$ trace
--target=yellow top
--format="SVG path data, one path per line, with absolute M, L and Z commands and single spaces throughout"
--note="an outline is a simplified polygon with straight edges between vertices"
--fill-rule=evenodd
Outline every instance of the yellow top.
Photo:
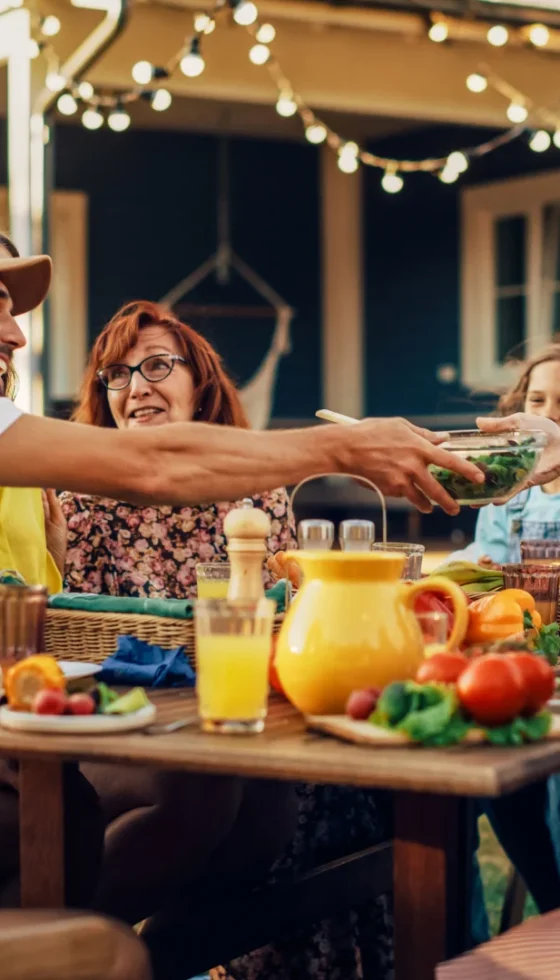
M 10 569 L 18 571 L 28 585 L 42 585 L 47 587 L 50 593 L 60 592 L 63 588 L 60 574 L 51 555 L 47 552 L 44 516 L 40 489 L 26 488 L 0 488 L 0 570 Z

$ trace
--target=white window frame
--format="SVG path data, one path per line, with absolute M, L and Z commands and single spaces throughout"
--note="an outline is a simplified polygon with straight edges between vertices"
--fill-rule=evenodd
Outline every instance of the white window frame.
M 50 225 L 51 254 L 53 261 L 53 279 L 50 294 L 50 331 L 48 340 L 49 350 L 49 398 L 56 400 L 73 400 L 79 389 L 87 359 L 88 345 L 88 197 L 84 192 L 56 190 L 51 194 L 49 219 Z M 0 231 L 9 229 L 8 196 L 7 188 L 0 186 Z
M 560 203 L 560 170 L 539 175 L 513 179 L 463 189 L 461 197 L 461 377 L 463 384 L 473 390 L 506 389 L 518 374 L 514 367 L 498 363 L 495 356 L 497 328 L 495 305 L 495 261 L 494 226 L 497 219 L 523 215 L 527 222 L 527 278 L 526 309 L 527 339 L 526 352 L 528 357 L 551 339 L 550 322 L 543 303 L 542 273 L 543 267 L 544 213 L 546 205 Z

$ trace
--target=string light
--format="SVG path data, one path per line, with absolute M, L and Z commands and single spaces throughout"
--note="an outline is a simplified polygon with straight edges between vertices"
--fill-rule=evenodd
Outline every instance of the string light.
M 250 0 L 240 0 L 234 5 L 233 16 L 234 21 L 240 26 L 248 27 L 255 23 L 258 17 L 258 11 L 256 5 Z
M 545 130 L 537 130 L 532 136 L 529 142 L 529 146 L 533 151 L 538 153 L 547 151 L 550 147 L 552 142 L 550 134 Z
M 131 117 L 122 107 L 117 105 L 108 116 L 107 122 L 112 131 L 119 133 L 128 129 L 131 123 Z
M 76 113 L 78 109 L 77 103 L 72 94 L 67 92 L 60 95 L 57 101 L 57 110 L 63 115 L 70 116 Z
M 144 60 L 136 63 L 134 65 L 131 72 L 133 80 L 139 85 L 143 85 L 147 84 L 153 79 L 154 67 L 149 61 Z
M 53 93 L 57 93 L 63 90 L 66 86 L 67 82 L 63 75 L 55 71 L 48 71 L 45 80 L 46 87 Z
M 440 173 L 439 176 L 440 181 L 446 184 L 450 184 L 456 182 L 459 176 L 459 173 L 456 169 L 450 168 L 447 164 Z
M 464 173 L 468 168 L 469 165 L 467 156 L 462 151 L 454 151 L 447 157 L 446 167 L 458 174 Z
M 189 49 L 180 62 L 180 68 L 183 74 L 189 78 L 195 78 L 202 74 L 205 68 L 205 62 L 200 52 L 200 42 L 198 37 L 193 37 L 190 43 Z
M 276 31 L 273 25 L 268 23 L 260 25 L 255 35 L 257 41 L 263 44 L 269 44 L 276 38 Z
M 560 129 L 558 129 L 553 133 L 552 140 L 552 141 L 555 147 L 560 149 Z
M 93 97 L 94 93 L 94 89 L 92 84 L 87 81 L 83 81 L 78 85 L 78 89 L 77 91 L 80 98 L 86 101 Z
M 52 15 L 48 15 L 43 20 L 41 24 L 41 33 L 46 37 L 52 37 L 57 35 L 61 29 L 61 23 L 58 17 Z
M 509 121 L 515 124 L 521 124 L 528 118 L 528 110 L 523 104 L 512 101 L 506 110 L 506 114 Z
M 270 49 L 264 44 L 259 43 L 252 47 L 249 52 L 249 59 L 254 65 L 261 66 L 267 63 L 270 57 Z
M 545 47 L 549 43 L 550 37 L 550 31 L 544 24 L 533 24 L 529 29 L 528 34 L 530 42 L 536 47 L 540 48 Z
M 400 192 L 402 190 L 404 182 L 402 178 L 394 168 L 387 168 L 387 169 L 381 180 L 381 185 L 384 191 L 388 193 L 393 194 Z
M 324 142 L 327 137 L 327 129 L 322 123 L 312 123 L 305 129 L 305 135 L 308 141 L 314 145 L 318 145 Z
M 439 20 L 432 24 L 428 32 L 428 36 L 430 40 L 436 43 L 441 43 L 447 40 L 449 33 L 449 29 L 447 24 L 445 21 Z
M 214 31 L 217 23 L 213 17 L 206 13 L 197 13 L 194 18 L 194 28 L 197 33 L 208 35 Z
M 276 110 L 279 115 L 284 118 L 292 117 L 297 111 L 297 105 L 291 93 L 281 93 L 276 104 Z
M 104 120 L 103 115 L 97 109 L 89 108 L 84 111 L 81 120 L 83 125 L 86 129 L 94 131 L 102 127 Z
M 487 39 L 490 44 L 495 47 L 501 47 L 507 44 L 509 37 L 509 31 L 504 25 L 494 25 L 487 31 Z
M 359 164 L 358 158 L 359 148 L 355 142 L 347 142 L 342 145 L 338 152 L 338 168 L 344 173 L 351 174 L 357 171 Z
M 488 80 L 484 75 L 477 73 L 471 73 L 466 80 L 466 86 L 471 93 L 479 94 L 485 91 L 488 86 Z
M 151 106 L 156 111 L 165 111 L 172 105 L 172 97 L 169 91 L 163 88 L 161 88 L 154 92 L 151 97 Z
M 41 48 L 39 43 L 35 39 L 31 38 L 28 42 L 28 54 L 29 58 L 33 60 L 37 58 L 41 52 Z

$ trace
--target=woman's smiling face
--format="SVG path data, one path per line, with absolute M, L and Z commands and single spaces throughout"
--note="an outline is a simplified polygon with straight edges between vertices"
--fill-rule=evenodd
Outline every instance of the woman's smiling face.
M 123 390 L 107 390 L 108 404 L 116 426 L 120 429 L 176 422 L 192 421 L 194 413 L 194 385 L 192 375 L 188 367 L 179 361 L 175 361 L 171 372 L 164 380 L 156 382 L 147 381 L 138 371 L 133 373 L 129 386 Z M 162 326 L 147 326 L 140 330 L 137 342 L 122 359 L 121 363 L 134 367 L 148 357 L 159 354 L 181 355 L 177 340 L 171 331 Z

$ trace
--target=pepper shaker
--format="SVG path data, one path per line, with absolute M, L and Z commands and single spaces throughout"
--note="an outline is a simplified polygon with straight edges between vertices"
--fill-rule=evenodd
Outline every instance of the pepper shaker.
M 266 540 L 271 532 L 271 522 L 269 516 L 261 509 L 255 508 L 251 499 L 246 497 L 241 505 L 228 513 L 224 521 L 224 531 L 228 542 L 227 547 L 231 570 L 228 591 L 228 600 L 256 600 L 264 598 L 263 565 L 266 555 Z

